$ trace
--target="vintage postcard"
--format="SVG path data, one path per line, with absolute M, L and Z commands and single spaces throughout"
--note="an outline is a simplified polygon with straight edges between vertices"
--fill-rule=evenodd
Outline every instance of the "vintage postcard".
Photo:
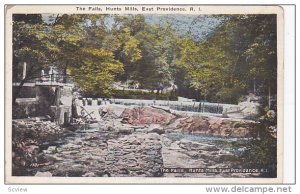
M 283 167 L 283 11 L 280 6 L 225 6 L 179 5 L 6 5 L 5 32 L 5 111 L 5 180 L 7 184 L 19 183 L 76 184 L 104 183 L 121 184 L 187 184 L 220 183 L 282 183 Z

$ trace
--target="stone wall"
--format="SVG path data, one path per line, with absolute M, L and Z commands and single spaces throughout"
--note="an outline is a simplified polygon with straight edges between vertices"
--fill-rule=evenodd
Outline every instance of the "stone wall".
M 37 114 L 38 116 L 42 116 L 51 115 L 51 108 L 50 108 L 54 103 L 56 96 L 56 89 L 55 87 L 45 86 L 36 86 L 36 90 L 37 108 Z
M 73 95 L 72 91 L 73 87 L 68 86 L 64 86 L 62 87 L 57 87 L 56 97 L 55 98 L 55 102 L 54 106 L 52 106 L 51 105 L 52 115 L 54 115 L 54 120 L 60 125 L 66 125 L 70 123 L 71 122 L 72 114 L 72 105 Z
M 69 106 L 61 105 L 59 106 L 51 106 L 51 111 L 52 111 L 51 115 L 54 119 L 55 122 L 60 125 L 67 125 L 71 122 L 72 116 L 72 108 Z
M 40 86 L 31 87 L 30 93 L 35 92 L 35 98 L 19 98 L 15 101 L 17 102 L 13 110 L 13 118 L 26 118 L 36 116 L 49 116 L 56 122 L 60 125 L 68 124 L 71 122 L 72 114 L 72 107 L 73 93 L 72 91 L 73 87 L 68 85 L 56 86 L 38 85 Z

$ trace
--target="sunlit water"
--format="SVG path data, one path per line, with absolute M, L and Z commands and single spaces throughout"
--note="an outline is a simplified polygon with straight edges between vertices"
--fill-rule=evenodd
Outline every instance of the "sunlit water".
M 179 141 L 183 139 L 195 142 L 208 144 L 209 145 L 213 145 L 217 147 L 218 149 L 227 151 L 236 154 L 240 155 L 244 153 L 246 151 L 247 143 L 248 143 L 250 139 L 248 138 L 233 138 L 217 136 L 202 134 L 198 134 L 178 133 L 168 133 L 170 134 L 166 134 L 166 137 L 174 141 Z

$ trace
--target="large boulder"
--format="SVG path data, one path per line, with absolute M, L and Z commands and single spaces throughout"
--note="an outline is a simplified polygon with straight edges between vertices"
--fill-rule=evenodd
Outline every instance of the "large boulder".
M 209 120 L 209 123 L 210 133 L 214 135 L 218 135 L 226 137 L 248 137 L 252 135 L 250 134 L 254 131 L 257 124 L 256 122 L 249 120 L 235 119 L 225 118 L 213 117 L 209 117 L 208 122 Z
M 255 130 L 258 123 L 254 121 L 248 120 L 239 119 L 225 118 L 216 117 L 196 116 L 191 117 L 181 118 L 177 119 L 169 125 L 167 127 L 166 131 L 177 131 L 190 133 L 197 134 L 201 134 L 216 135 L 226 137 L 250 137 Z
M 158 124 L 165 125 L 169 124 L 171 120 L 175 118 L 175 115 L 174 115 L 167 111 L 163 109 L 150 107 L 135 107 L 131 108 L 128 108 L 122 113 L 121 117 L 123 118 L 122 122 L 134 125 L 154 124 Z
M 208 132 L 209 128 L 209 123 L 206 117 L 195 116 L 193 117 L 188 117 L 184 119 L 181 119 L 178 125 L 177 124 L 177 128 L 179 128 L 184 132 L 189 132 L 191 133 L 198 132 L 202 133 L 201 132 L 205 133 Z

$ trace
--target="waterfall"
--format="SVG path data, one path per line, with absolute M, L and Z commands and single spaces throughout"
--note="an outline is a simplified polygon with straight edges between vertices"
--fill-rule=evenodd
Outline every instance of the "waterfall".
M 182 111 L 199 112 L 208 113 L 221 114 L 227 109 L 233 107 L 237 107 L 237 105 L 231 104 L 212 103 L 206 102 L 185 102 L 177 101 L 157 100 L 150 100 L 130 99 L 110 99 L 112 103 L 117 104 L 125 105 L 129 106 L 134 105 L 143 107 L 144 106 L 163 106 L 168 107 L 173 110 Z

